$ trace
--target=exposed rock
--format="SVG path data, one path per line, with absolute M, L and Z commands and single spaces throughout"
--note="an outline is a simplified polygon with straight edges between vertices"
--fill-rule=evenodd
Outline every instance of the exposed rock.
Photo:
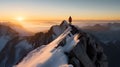
M 93 36 L 84 32 L 81 32 L 79 28 L 79 31 L 76 27 L 76 31 L 80 33 L 82 36 L 80 37 L 80 41 L 76 47 L 72 50 L 70 54 L 70 58 L 71 62 L 70 63 L 72 62 L 73 66 L 75 62 L 77 64 L 79 60 L 79 63 L 81 63 L 81 66 L 84 67 L 108 67 L 107 57 L 105 55 L 103 51 L 103 47 L 102 49 L 100 41 L 94 39 L 96 38 L 92 37 Z M 75 65 L 75 67 L 79 67 L 79 65 Z M 74 25 L 73 27 L 75 28 Z
M 69 63 L 74 65 L 74 67 L 108 67 L 107 65 L 107 61 L 106 54 L 105 56 L 102 46 L 101 48 L 101 43 L 95 38 L 91 35 L 82 31 L 77 27 L 73 25 L 69 25 L 66 21 L 63 21 L 60 25 L 56 25 L 51 27 L 49 31 L 45 33 L 41 32 L 34 34 L 36 35 L 24 37 L 17 36 L 17 37 L 13 39 L 8 42 L 7 43 L 3 50 L 0 53 L 0 66 L 5 67 L 11 67 L 16 64 L 20 62 L 29 52 L 36 48 L 42 46 L 40 45 L 45 45 L 49 43 L 59 36 L 66 28 L 70 27 L 72 29 L 71 34 L 74 34 L 79 33 L 81 35 L 79 39 L 80 39 L 80 41 L 76 47 L 69 53 L 67 54 L 69 57 Z M 66 42 L 66 37 L 59 45 L 63 46 Z M 69 36 L 71 36 L 70 33 Z

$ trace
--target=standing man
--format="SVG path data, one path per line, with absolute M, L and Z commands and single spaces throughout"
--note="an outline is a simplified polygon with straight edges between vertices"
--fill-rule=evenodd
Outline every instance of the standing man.
M 72 24 L 72 17 L 70 16 L 68 20 L 70 25 Z

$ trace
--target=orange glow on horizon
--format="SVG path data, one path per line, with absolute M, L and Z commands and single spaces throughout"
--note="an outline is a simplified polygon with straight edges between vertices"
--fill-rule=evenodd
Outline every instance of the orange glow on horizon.
M 46 17 L 48 16 L 44 17 L 32 17 L 34 16 L 30 17 L 17 16 L 15 17 L 0 17 L 0 21 L 12 21 L 10 22 L 15 21 L 19 21 L 17 22 L 22 21 L 50 21 L 55 20 L 55 21 L 59 20 L 60 21 L 64 20 L 68 20 L 68 17 L 70 16 L 60 17 Z M 73 20 L 120 20 L 120 18 L 118 17 L 105 17 L 107 16 L 103 17 L 88 17 L 90 16 L 86 17 L 87 16 L 80 17 L 72 16 Z

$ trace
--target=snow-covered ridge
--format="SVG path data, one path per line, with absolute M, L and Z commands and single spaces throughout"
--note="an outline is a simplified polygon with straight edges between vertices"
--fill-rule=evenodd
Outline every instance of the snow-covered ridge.
M 79 41 L 78 39 L 78 35 L 74 35 L 74 36 L 72 35 L 71 37 L 67 38 L 67 40 L 65 46 L 61 47 L 60 45 L 58 48 L 56 48 L 63 39 L 69 34 L 70 34 L 70 30 L 71 30 L 69 26 L 62 34 L 53 41 L 47 45 L 46 46 L 42 46 L 36 49 L 29 53 L 27 57 L 24 58 L 22 62 L 21 62 L 15 67 L 26 67 L 24 66 L 31 67 L 59 67 L 63 65 L 68 64 L 68 59 L 66 55 L 65 56 L 64 52 L 68 52 L 68 54 Z M 59 58 L 61 59 L 58 59 Z
M 85 32 L 84 32 L 77 27 L 73 25 L 70 25 L 68 22 L 64 21 L 59 25 L 56 25 L 52 26 L 49 31 L 45 33 L 41 32 L 34 34 L 36 35 L 24 37 L 18 36 L 15 37 L 10 40 L 6 43 L 4 48 L 1 50 L 0 55 L 0 66 L 3 67 L 12 67 L 15 65 L 17 65 L 19 67 L 27 67 L 28 64 L 28 67 L 59 67 L 57 66 L 62 67 L 66 66 L 69 67 L 83 67 L 81 66 L 88 67 L 98 67 L 98 65 L 103 65 L 101 66 L 108 67 L 104 65 L 107 65 L 106 58 L 106 57 L 103 51 L 103 48 L 99 45 L 103 44 L 99 42 L 100 41 L 94 38 L 94 37 L 89 34 Z

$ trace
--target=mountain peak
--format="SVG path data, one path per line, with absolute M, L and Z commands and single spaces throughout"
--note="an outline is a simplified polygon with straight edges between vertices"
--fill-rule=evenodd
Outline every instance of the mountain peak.
M 60 25 L 61 26 L 69 26 L 69 23 L 65 20 L 64 19 Z
M 19 36 L 16 38 L 9 40 L 3 49 L 0 53 L 0 66 L 4 67 L 5 63 L 7 67 L 11 67 L 17 64 L 18 63 L 22 63 L 22 62 L 24 59 L 28 61 L 24 63 L 30 64 L 28 63 L 30 58 L 33 58 L 33 60 L 32 61 L 37 59 L 40 58 L 39 60 L 41 61 L 48 60 L 45 64 L 44 62 L 43 65 L 46 65 L 48 61 L 49 62 L 48 64 L 50 65 L 46 66 L 40 66 L 41 64 L 38 62 L 34 64 L 39 66 L 38 67 L 58 67 L 65 64 L 70 63 L 72 66 L 77 67 L 83 67 L 81 66 L 88 67 L 95 67 L 102 66 L 107 67 L 107 60 L 106 56 L 103 51 L 102 47 L 99 45 L 102 45 L 102 43 L 98 41 L 88 33 L 81 30 L 75 26 L 70 24 L 66 21 L 64 19 L 60 25 L 56 25 L 52 26 L 48 32 L 42 33 L 36 33 L 36 35 L 24 37 L 25 38 L 20 39 L 18 39 L 22 37 L 20 36 Z M 80 35 L 80 37 L 78 38 L 74 40 L 75 35 Z M 56 62 L 52 63 L 50 61 L 54 59 Z M 54 47 L 49 44 L 52 42 L 53 46 L 55 43 L 55 46 Z M 69 30 L 71 31 L 66 31 L 67 28 L 71 29 Z M 44 58 L 41 59 L 40 55 L 43 55 L 41 56 Z M 57 66 L 57 62 L 59 65 L 60 66 Z M 58 61 L 62 59 L 64 60 L 60 61 Z M 45 58 L 47 57 L 49 59 L 47 59 Z M 27 53 L 32 52 L 29 54 Z M 72 50 L 71 47 L 71 45 L 72 46 Z M 46 56 L 46 57 L 44 57 L 42 56 Z M 75 46 L 72 45 L 77 45 Z M 65 30 L 65 34 L 64 32 Z M 67 37 L 66 35 L 67 33 Z M 61 36 L 62 34 L 62 38 Z M 65 39 L 64 37 L 65 35 Z M 50 48 L 52 47 L 52 49 Z M 36 58 L 37 56 L 38 58 Z M 51 59 L 52 57 L 53 59 Z M 23 65 L 22 67 L 24 67 Z M 33 67 L 32 65 L 31 67 Z M 78 41 L 80 42 L 77 42 Z M 31 54 L 32 53 L 34 54 Z M 33 57 L 34 55 L 34 58 Z
M 14 35 L 16 35 L 19 34 L 8 26 L 2 25 L 0 25 L 0 35 L 11 35 L 9 34 Z

